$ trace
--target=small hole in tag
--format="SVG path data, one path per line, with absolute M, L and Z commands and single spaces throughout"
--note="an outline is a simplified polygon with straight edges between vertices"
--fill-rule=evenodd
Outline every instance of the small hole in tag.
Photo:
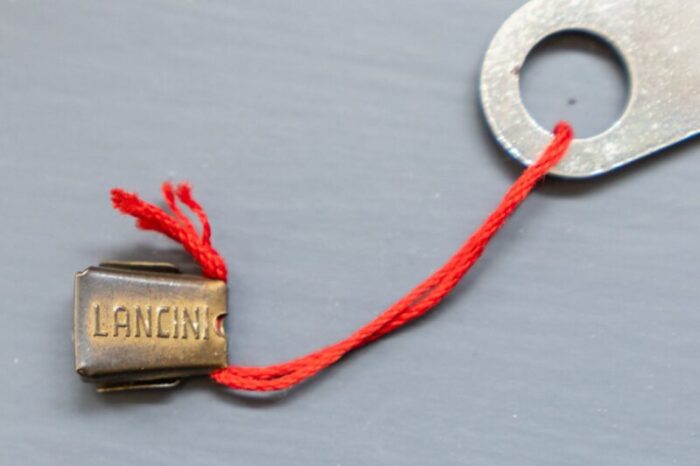
M 226 316 L 227 315 L 223 314 L 217 316 L 214 324 L 215 326 L 215 330 L 217 334 L 224 336 L 225 334 L 224 320 Z
M 548 37 L 535 46 L 528 56 L 522 69 L 511 71 L 520 75 L 520 92 L 523 103 L 530 115 L 545 129 L 553 127 L 558 121 L 567 120 L 576 128 L 577 138 L 591 137 L 606 131 L 621 117 L 627 105 L 629 94 L 629 78 L 626 66 L 612 46 L 599 37 L 585 32 L 566 31 Z

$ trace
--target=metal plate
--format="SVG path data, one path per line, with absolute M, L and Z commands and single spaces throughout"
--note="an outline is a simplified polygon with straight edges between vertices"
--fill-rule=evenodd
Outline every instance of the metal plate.
M 177 269 L 167 264 L 135 263 L 132 268 L 128 263 L 106 263 L 99 267 L 91 267 L 75 276 L 75 356 L 76 371 L 86 379 L 98 383 L 102 391 L 171 386 L 181 377 L 208 373 L 227 364 L 227 342 L 221 321 L 227 312 L 227 288 L 225 282 L 176 273 Z
M 484 61 L 480 85 L 482 105 L 488 122 L 496 138 L 513 157 L 525 164 L 531 164 L 550 140 L 552 134 L 540 126 L 527 112 L 520 97 L 520 72 L 530 51 L 540 42 L 551 35 L 567 31 L 585 32 L 600 37 L 615 49 L 627 68 L 630 88 L 627 108 L 619 120 L 603 133 L 594 137 L 574 140 L 567 156 L 550 173 L 564 177 L 583 178 L 603 174 L 694 136 L 700 133 L 700 2 L 684 0 L 532 0 L 508 19 L 492 41 Z

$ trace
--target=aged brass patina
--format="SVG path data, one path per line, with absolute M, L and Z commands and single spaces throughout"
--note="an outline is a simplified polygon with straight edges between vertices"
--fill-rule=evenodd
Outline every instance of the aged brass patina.
M 133 262 L 107 262 L 76 274 L 75 282 L 74 333 L 76 371 L 86 380 L 97 384 L 98 391 L 122 390 L 140 388 L 158 388 L 176 385 L 184 377 L 208 373 L 227 364 L 227 343 L 222 321 L 227 313 L 227 287 L 225 282 L 191 275 L 180 274 L 175 266 L 165 263 Z

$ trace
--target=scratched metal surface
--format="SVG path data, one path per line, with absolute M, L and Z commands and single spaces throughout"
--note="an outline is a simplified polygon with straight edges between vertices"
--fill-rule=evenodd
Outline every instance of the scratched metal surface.
M 552 170 L 552 174 L 575 178 L 585 178 L 604 174 L 700 134 L 700 92 L 697 88 L 700 78 L 700 3 L 680 0 L 532 0 L 510 17 L 494 38 L 485 57 L 480 88 L 485 115 L 496 137 L 517 160 L 531 164 L 549 137 L 549 127 L 546 131 L 532 119 L 518 97 L 520 70 L 531 48 L 544 38 L 561 31 L 572 30 L 585 31 L 603 39 L 616 49 L 627 68 L 630 88 L 627 107 L 620 119 L 604 132 L 592 138 L 573 141 L 568 155 Z
M 697 280 L 700 216 L 698 144 L 688 144 L 605 178 L 582 182 L 548 181 L 516 215 L 457 293 L 431 317 L 351 357 L 299 389 L 273 399 L 237 396 L 200 379 L 171 392 L 99 395 L 72 372 L 71 322 L 73 273 L 106 258 L 187 261 L 167 240 L 140 232 L 108 208 L 107 189 L 118 184 L 154 199 L 162 179 L 191 179 L 214 224 L 214 240 L 231 265 L 230 358 L 240 364 L 267 364 L 300 355 L 342 337 L 378 313 L 445 259 L 493 206 L 520 169 L 492 141 L 478 109 L 477 87 L 482 57 L 491 38 L 520 1 L 189 1 L 51 2 L 1 0 L 0 7 L 0 283 L 2 334 L 0 341 L 0 464 L 283 464 L 694 465 L 700 455 L 700 315 Z M 601 84 L 591 90 L 588 70 L 558 79 L 581 56 L 563 56 L 567 66 L 533 68 L 529 106 L 546 120 L 570 116 L 584 133 L 607 118 L 615 87 Z M 548 98 L 567 84 L 582 89 L 571 106 Z

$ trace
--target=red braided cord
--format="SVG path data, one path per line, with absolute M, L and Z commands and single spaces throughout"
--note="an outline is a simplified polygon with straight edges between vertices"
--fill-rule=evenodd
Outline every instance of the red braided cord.
M 212 246 L 209 240 L 210 230 L 208 219 L 200 205 L 191 198 L 191 187 L 187 184 L 180 184 L 174 194 L 172 184 L 165 182 L 162 187 L 163 196 L 174 215 L 169 214 L 159 207 L 141 200 L 136 194 L 126 192 L 120 189 L 113 189 L 110 194 L 114 208 L 123 213 L 128 214 L 137 218 L 137 225 L 139 229 L 157 231 L 180 243 L 202 267 L 204 276 L 227 281 L 227 269 L 225 261 Z M 180 210 L 175 200 L 175 194 L 179 200 L 193 211 L 200 219 L 203 229 L 203 234 L 199 236 L 191 222 Z
M 214 372 L 211 376 L 214 380 L 231 388 L 254 391 L 271 391 L 289 388 L 311 377 L 337 361 L 349 352 L 374 341 L 428 312 L 444 299 L 477 261 L 492 238 L 505 223 L 507 219 L 525 199 L 534 187 L 565 154 L 573 138 L 573 131 L 567 123 L 561 123 L 554 129 L 554 138 L 535 164 L 526 169 L 510 188 L 500 203 L 484 222 L 446 263 L 424 281 L 370 322 L 343 340 L 302 357 L 280 364 L 262 367 L 245 367 L 232 365 Z M 161 188 L 172 215 L 162 209 L 120 189 L 112 189 L 111 194 L 114 207 L 121 212 L 137 218 L 137 226 L 142 229 L 158 231 L 180 243 L 202 267 L 205 276 L 226 281 L 227 271 L 225 261 L 210 244 L 210 225 L 206 214 L 200 205 L 193 199 L 190 185 L 180 184 L 174 193 L 172 185 L 166 182 Z M 176 198 L 196 214 L 202 225 L 202 234 L 198 235 L 193 225 L 177 206 Z

